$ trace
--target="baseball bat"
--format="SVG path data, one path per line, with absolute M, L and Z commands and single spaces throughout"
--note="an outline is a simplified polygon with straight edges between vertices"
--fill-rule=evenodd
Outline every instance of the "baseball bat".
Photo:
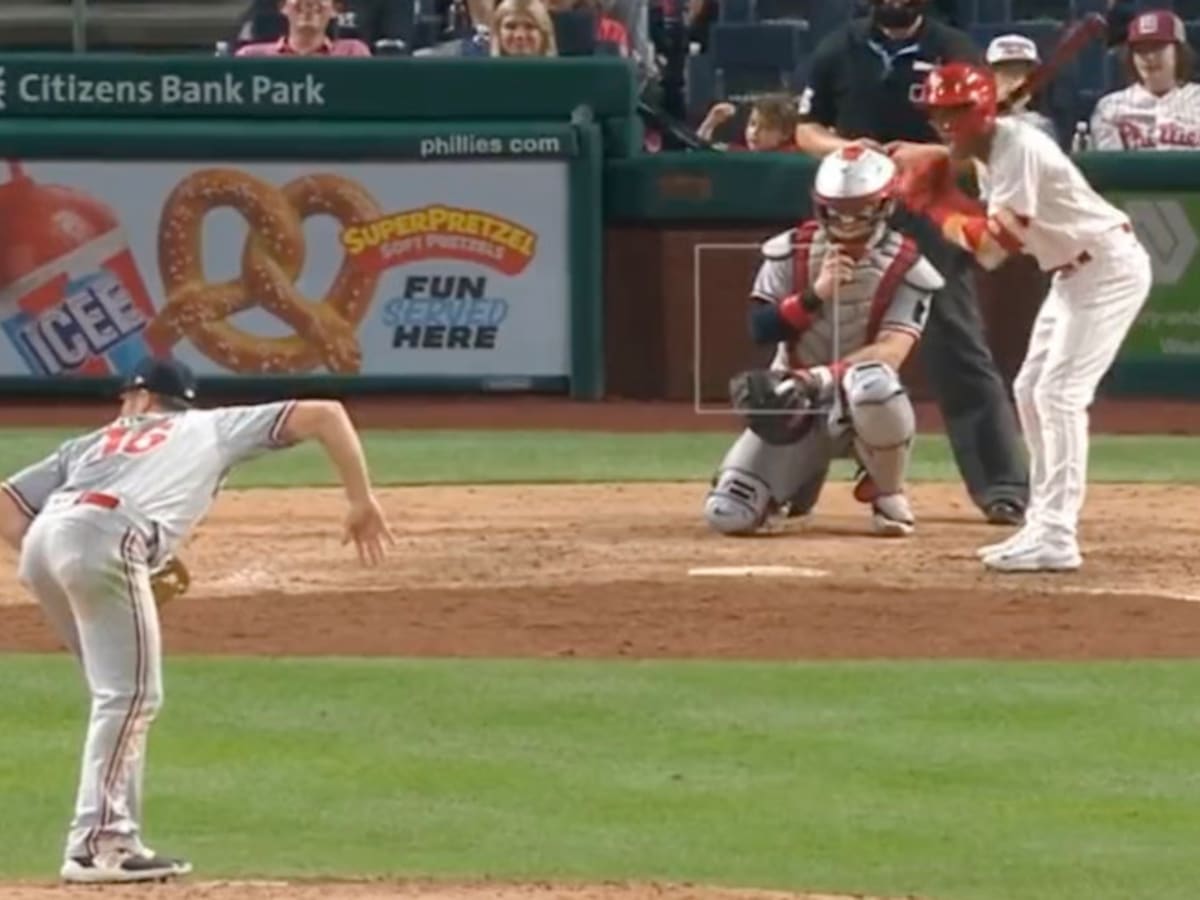
M 1021 100 L 1038 92 L 1054 79 L 1061 69 L 1075 58 L 1091 41 L 1105 38 L 1108 31 L 1107 19 L 1099 12 L 1093 12 L 1071 25 L 1064 34 L 1048 58 L 1033 70 L 1000 105 L 1000 110 L 1005 113 Z

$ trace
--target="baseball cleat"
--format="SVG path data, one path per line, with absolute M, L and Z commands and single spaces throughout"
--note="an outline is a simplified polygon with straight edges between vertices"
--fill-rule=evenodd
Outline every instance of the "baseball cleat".
M 986 520 L 989 524 L 1002 525 L 1022 525 L 1025 518 L 1024 511 L 1020 505 L 1010 500 L 998 500 L 987 504 L 985 511 Z
M 1082 565 L 1082 557 L 1076 545 L 1034 543 L 1026 545 L 1019 545 L 1007 551 L 994 554 L 983 559 L 984 565 L 989 569 L 1000 572 L 1070 572 L 1078 570 Z
M 1027 528 L 1022 528 L 1003 540 L 979 547 L 976 551 L 976 556 L 982 560 L 988 557 L 1006 552 L 1014 548 L 1019 544 L 1032 538 L 1032 532 Z
M 889 537 L 900 537 L 912 535 L 915 530 L 915 520 L 905 494 L 891 494 L 889 495 L 877 495 L 872 502 L 872 530 L 879 535 Z
M 60 872 L 63 881 L 76 884 L 105 884 L 162 881 L 191 873 L 192 867 L 189 862 L 162 856 L 147 849 L 139 851 L 117 850 L 92 856 L 72 857 L 66 860 Z

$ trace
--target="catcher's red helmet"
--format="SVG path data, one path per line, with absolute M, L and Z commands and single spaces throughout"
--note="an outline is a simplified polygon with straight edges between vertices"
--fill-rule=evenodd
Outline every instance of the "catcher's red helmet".
M 929 73 L 925 82 L 922 104 L 932 115 L 935 110 L 960 111 L 958 115 L 934 122 L 943 137 L 957 143 L 990 133 L 995 122 L 998 103 L 996 83 L 990 69 L 966 63 L 956 62 L 939 66 Z

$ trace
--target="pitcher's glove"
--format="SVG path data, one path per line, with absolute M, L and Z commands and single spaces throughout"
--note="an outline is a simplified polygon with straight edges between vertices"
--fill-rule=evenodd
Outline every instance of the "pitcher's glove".
M 818 384 L 800 373 L 765 370 L 751 370 L 735 376 L 730 382 L 730 397 L 734 408 L 744 414 L 749 429 L 767 444 L 784 446 L 794 444 L 805 436 L 820 414 Z
M 160 567 L 152 572 L 150 578 L 152 591 L 158 608 L 160 609 L 175 599 L 186 593 L 190 586 L 191 576 L 185 564 L 177 557 L 171 557 Z

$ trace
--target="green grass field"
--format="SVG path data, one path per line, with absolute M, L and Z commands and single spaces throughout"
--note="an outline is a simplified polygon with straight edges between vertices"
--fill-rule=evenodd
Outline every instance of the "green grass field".
M 943 663 L 874 664 L 205 659 L 171 657 L 166 664 L 167 706 L 151 737 L 147 822 L 154 845 L 192 856 L 200 877 L 358 875 L 668 880 L 968 900 L 1195 900 L 1200 882 L 1199 666 L 1189 662 L 1087 665 Z M 613 435 L 419 432 L 369 435 L 369 452 L 378 478 L 384 483 L 704 478 L 728 441 L 722 435 Z M 52 878 L 72 801 L 86 704 L 74 665 L 64 657 L 0 655 L 0 792 L 5 812 L 0 878 Z M 1198 441 L 1181 438 L 1097 439 L 1092 470 L 1096 480 L 1200 481 Z M 314 454 L 291 450 L 288 465 L 257 463 L 239 475 L 237 484 L 329 483 L 330 472 Z M 0 462 L 9 470 L 52 448 L 59 434 L 23 431 L 0 442 Z M 919 478 L 951 477 L 944 442 L 922 438 L 917 463 Z
M 733 439 L 729 433 L 618 434 L 571 431 L 434 431 L 367 431 L 364 440 L 375 478 L 382 484 L 639 481 L 706 480 Z M 1116 482 L 1200 482 L 1200 438 L 1169 436 L 1097 436 L 1093 442 L 1090 476 L 1093 480 Z M 334 474 L 315 447 L 307 446 L 288 451 L 287 466 L 279 466 L 279 456 L 268 456 L 237 470 L 230 482 L 231 487 L 315 485 L 335 483 Z M 52 451 L 57 444 L 77 432 L 46 429 L 4 431 L 0 446 L 0 471 L 8 472 Z M 951 480 L 958 477 L 945 438 L 922 435 L 917 441 L 912 473 L 914 480 Z

